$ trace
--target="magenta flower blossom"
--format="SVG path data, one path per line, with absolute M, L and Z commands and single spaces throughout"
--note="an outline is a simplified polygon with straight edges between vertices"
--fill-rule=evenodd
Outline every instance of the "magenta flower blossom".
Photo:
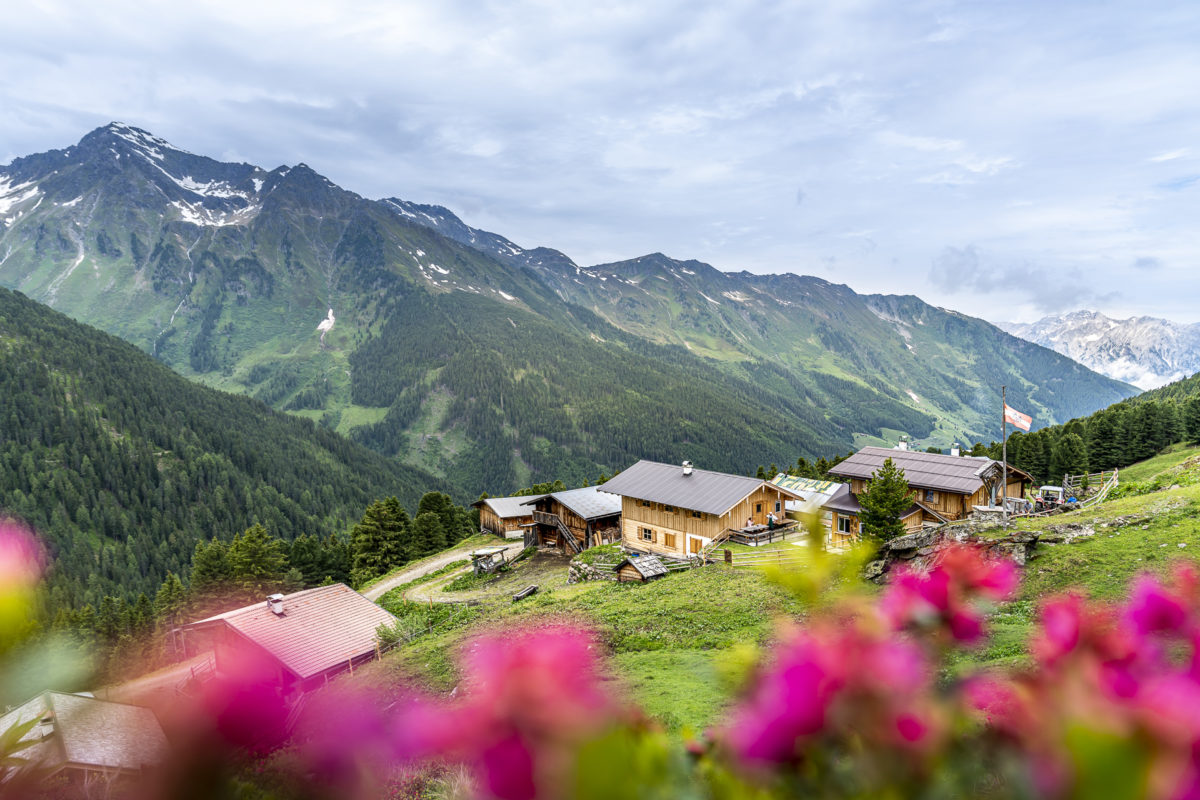
M 981 600 L 1001 600 L 1007 598 L 1015 588 L 1017 579 L 1015 568 L 1010 562 L 984 558 L 975 547 L 955 546 L 946 549 L 932 568 L 924 572 L 904 568 L 896 575 L 882 598 L 881 609 L 884 617 L 893 628 L 940 626 L 953 640 L 969 644 L 979 641 L 984 635 L 983 617 L 978 607 Z
M 1040 620 L 1040 633 L 1032 645 L 1034 654 L 1044 666 L 1051 666 L 1075 650 L 1081 641 L 1083 605 L 1082 600 L 1078 595 L 1070 594 L 1049 600 L 1042 606 Z
M 45 550 L 38 539 L 29 529 L 14 521 L 8 520 L 0 520 L 0 589 L 23 589 L 32 587 L 38 581 L 44 568 L 46 560 Z
M 1183 601 L 1169 592 L 1151 575 L 1141 575 L 1135 580 L 1126 610 L 1127 620 L 1139 635 L 1181 632 L 1188 620 L 1188 611 Z
M 783 763 L 797 758 L 797 740 L 818 734 L 825 726 L 827 709 L 842 684 L 838 654 L 832 647 L 813 636 L 802 634 L 778 648 L 774 665 L 761 677 L 748 702 L 735 714 L 729 730 L 729 740 L 736 752 L 749 761 Z

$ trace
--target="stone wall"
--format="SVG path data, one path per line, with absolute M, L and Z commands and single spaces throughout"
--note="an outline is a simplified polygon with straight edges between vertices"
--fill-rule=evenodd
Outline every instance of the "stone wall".
M 927 569 L 934 563 L 940 550 L 950 543 L 964 543 L 980 547 L 991 557 L 1007 559 L 1023 567 L 1032 556 L 1041 537 L 1038 533 L 1026 531 L 1014 531 L 1002 537 L 981 537 L 977 531 L 982 528 L 994 526 L 981 524 L 980 526 L 958 525 L 923 531 L 895 538 L 881 546 L 876 559 L 868 563 L 864 569 L 865 577 L 879 583 L 886 582 L 888 573 L 897 564 L 908 564 L 918 569 Z

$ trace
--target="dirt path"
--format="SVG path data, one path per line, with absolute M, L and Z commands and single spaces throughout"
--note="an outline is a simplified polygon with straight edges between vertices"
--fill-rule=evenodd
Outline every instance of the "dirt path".
M 185 661 L 165 667 L 156 671 L 122 683 L 97 689 L 94 693 L 97 698 L 119 702 L 148 705 L 153 700 L 168 700 L 174 696 L 175 689 L 189 677 L 193 668 L 199 669 L 212 659 L 212 653 L 205 652 Z
M 470 546 L 450 551 L 386 578 L 361 593 L 370 600 L 377 600 L 384 594 L 395 587 L 414 580 L 437 570 L 452 562 L 466 558 L 468 553 L 478 548 L 478 546 Z M 506 546 L 505 558 L 510 559 L 516 556 L 523 548 L 523 541 L 516 540 Z

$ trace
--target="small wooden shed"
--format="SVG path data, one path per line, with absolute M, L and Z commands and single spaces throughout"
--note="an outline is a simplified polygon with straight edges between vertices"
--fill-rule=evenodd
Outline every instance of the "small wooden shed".
M 625 558 L 615 568 L 618 582 L 644 582 L 665 576 L 668 572 L 667 568 L 657 556 L 651 555 L 644 555 Z

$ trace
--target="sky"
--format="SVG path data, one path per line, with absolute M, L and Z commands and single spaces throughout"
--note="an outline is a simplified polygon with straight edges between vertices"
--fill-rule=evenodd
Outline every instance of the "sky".
M 1200 322 L 1200 5 L 1194 3 L 793 1 L 479 2 L 158 2 L 34 0 L 5 9 L 0 41 L 0 161 L 73 144 L 90 130 L 115 119 L 143 128 L 191 152 L 273 168 L 303 161 L 338 184 L 370 198 L 393 197 L 447 206 L 472 226 L 494 231 L 525 247 L 552 246 L 585 266 L 657 252 L 709 262 L 721 270 L 813 274 L 865 293 L 916 294 L 929 302 L 992 320 L 1031 321 L 1046 314 L 1090 307 L 1120 318 L 1137 314 Z

